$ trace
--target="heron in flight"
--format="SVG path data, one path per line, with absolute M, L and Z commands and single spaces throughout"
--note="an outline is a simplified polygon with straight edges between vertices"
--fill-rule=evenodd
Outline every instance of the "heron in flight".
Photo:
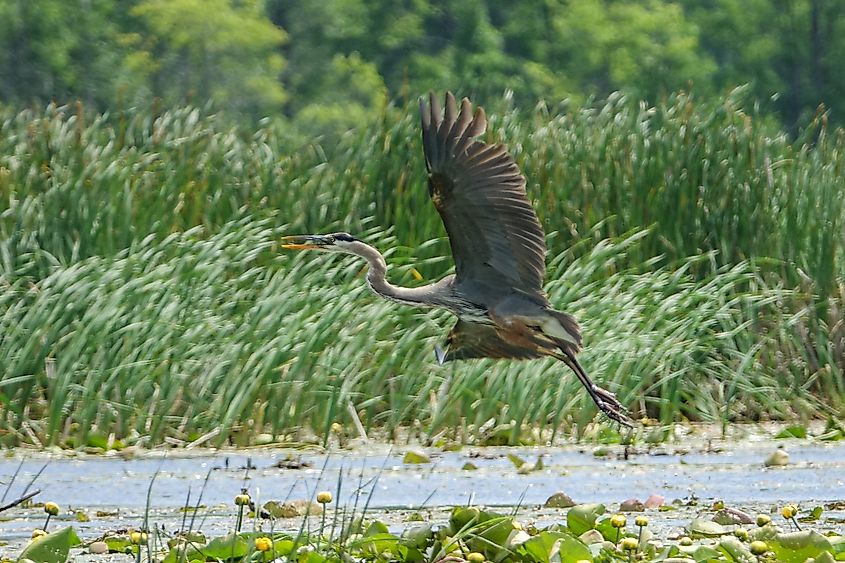
M 372 290 L 382 297 L 405 305 L 446 309 L 459 318 L 446 339 L 445 350 L 437 349 L 438 361 L 443 362 L 476 358 L 529 359 L 550 356 L 564 362 L 576 375 L 600 410 L 611 419 L 627 426 L 631 425 L 626 410 L 612 393 L 594 384 L 576 358 L 582 343 L 579 325 L 572 315 L 552 308 L 542 288 L 545 271 L 545 249 L 544 232 L 526 194 L 525 179 L 504 145 L 490 145 L 476 139 L 486 130 L 486 116 L 481 106 L 474 111 L 465 97 L 458 110 L 454 96 L 447 91 L 444 112 L 432 93 L 428 104 L 420 100 L 423 144 L 430 196 L 446 228 L 455 264 L 455 274 L 423 287 L 409 288 L 392 285 L 386 278 L 387 264 L 379 251 L 348 233 L 288 236 L 282 240 L 285 249 L 310 249 L 351 254 L 365 259 L 369 265 L 367 280 Z

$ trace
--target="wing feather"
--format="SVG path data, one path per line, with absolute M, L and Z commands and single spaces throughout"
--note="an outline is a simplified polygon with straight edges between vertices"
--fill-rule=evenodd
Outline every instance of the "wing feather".
M 505 145 L 484 143 L 474 138 L 486 131 L 486 116 L 482 108 L 476 108 L 474 115 L 470 102 L 463 98 L 459 112 L 454 96 L 447 92 L 444 112 L 432 93 L 427 104 L 421 98 L 420 105 L 424 151 L 429 183 L 429 192 L 448 233 L 455 263 L 458 282 L 470 280 L 477 284 L 501 288 L 505 284 L 524 292 L 542 295 L 542 285 L 545 272 L 545 245 L 544 234 L 533 208 L 527 198 L 524 178 Z

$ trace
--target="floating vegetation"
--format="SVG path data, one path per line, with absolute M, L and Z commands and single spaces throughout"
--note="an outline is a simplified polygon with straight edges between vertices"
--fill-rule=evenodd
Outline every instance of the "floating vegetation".
M 568 563 L 628 561 L 766 562 L 845 561 L 845 536 L 829 530 L 823 533 L 813 530 L 785 531 L 770 522 L 758 527 L 745 525 L 721 526 L 704 515 L 693 519 L 686 527 L 689 534 L 672 539 L 652 534 L 648 516 L 638 515 L 632 528 L 621 513 L 608 516 L 604 505 L 594 504 L 570 507 L 565 522 L 540 525 L 533 523 L 529 509 L 522 518 L 477 507 L 454 507 L 445 521 L 411 522 L 395 533 L 380 518 L 346 514 L 344 510 L 335 507 L 327 517 L 324 513 L 317 527 L 310 529 L 306 522 L 288 531 L 273 530 L 291 528 L 290 520 L 260 519 L 251 514 L 250 530 L 209 537 L 195 531 L 166 534 L 163 527 L 155 527 L 148 533 L 137 530 L 107 533 L 100 538 L 82 540 L 70 526 L 47 534 L 37 533 L 21 553 L 18 562 L 64 563 L 75 549 L 97 555 L 130 554 L 143 561 L 165 563 L 221 561 L 236 562 L 304 561 L 317 563 L 325 561 L 488 562 Z M 782 511 L 795 515 L 801 514 L 798 508 L 787 504 Z M 329 497 L 320 492 L 316 502 L 331 503 Z

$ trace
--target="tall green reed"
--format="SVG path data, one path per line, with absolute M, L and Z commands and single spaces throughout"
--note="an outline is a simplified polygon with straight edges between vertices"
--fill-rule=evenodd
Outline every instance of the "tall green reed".
M 281 126 L 267 124 L 253 133 L 231 128 L 222 118 L 185 107 L 156 115 L 141 111 L 90 117 L 81 107 L 51 107 L 5 115 L 0 126 L 0 353 L 4 423 L 13 440 L 25 439 L 19 424 L 32 423 L 40 440 L 85 442 L 88 431 L 187 439 L 219 428 L 218 440 L 249 440 L 250 431 L 283 433 L 303 424 L 322 432 L 352 404 L 367 425 L 392 430 L 420 419 L 433 432 L 466 423 L 472 432 L 491 419 L 523 426 L 584 422 L 594 414 L 577 385 L 556 362 L 510 363 L 474 362 L 437 367 L 430 362 L 432 346 L 450 325 L 443 314 L 400 309 L 371 297 L 360 279 L 361 263 L 324 257 L 278 255 L 274 243 L 280 234 L 348 229 L 388 247 L 396 281 L 412 284 L 411 265 L 431 279 L 449 271 L 448 242 L 426 192 L 415 111 L 390 107 L 370 130 L 345 135 L 336 146 L 294 143 Z M 739 90 L 715 103 L 676 93 L 652 108 L 617 95 L 602 104 L 493 114 L 487 140 L 507 142 L 527 177 L 529 193 L 549 234 L 549 292 L 554 304 L 578 314 L 586 328 L 584 362 L 628 400 L 641 399 L 641 410 L 667 420 L 680 416 L 714 420 L 793 416 L 843 405 L 843 246 L 842 131 L 829 131 L 821 115 L 798 140 L 791 140 L 747 107 Z

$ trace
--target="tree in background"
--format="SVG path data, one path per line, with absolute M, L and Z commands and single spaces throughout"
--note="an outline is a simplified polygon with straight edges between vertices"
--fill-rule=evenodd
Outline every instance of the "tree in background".
M 74 3 L 61 0 L 6 0 L 0 3 L 0 101 L 15 104 L 44 103 L 51 100 L 63 102 L 76 98 L 104 107 L 113 102 L 116 94 L 111 76 L 120 65 L 123 52 L 116 40 L 119 32 L 115 0 L 80 0 Z
M 722 93 L 747 82 L 756 99 L 779 115 L 787 126 L 804 123 L 822 102 L 832 109 L 831 119 L 842 122 L 835 110 L 845 95 L 845 78 L 837 66 L 845 54 L 845 3 L 838 0 L 476 0 L 322 0 L 8 0 L 0 4 L 0 101 L 13 104 L 64 102 L 79 98 L 102 109 L 160 99 L 167 105 L 211 102 L 237 118 L 272 115 L 288 117 L 304 135 L 343 131 L 377 117 L 388 100 L 405 101 L 427 91 L 450 89 L 489 105 L 510 89 L 515 103 L 525 105 L 603 97 L 616 90 L 654 102 L 670 91 L 692 87 L 699 94 Z
M 283 59 L 277 50 L 286 38 L 285 32 L 267 20 L 261 4 L 255 0 L 232 2 L 228 0 L 141 0 L 131 8 L 131 14 L 137 18 L 141 30 L 127 37 L 134 48 L 127 61 L 135 85 L 145 85 L 149 94 L 173 103 L 202 103 L 209 98 L 218 107 L 229 108 L 239 112 L 261 113 L 277 109 L 286 97 L 278 78 L 284 66 Z

